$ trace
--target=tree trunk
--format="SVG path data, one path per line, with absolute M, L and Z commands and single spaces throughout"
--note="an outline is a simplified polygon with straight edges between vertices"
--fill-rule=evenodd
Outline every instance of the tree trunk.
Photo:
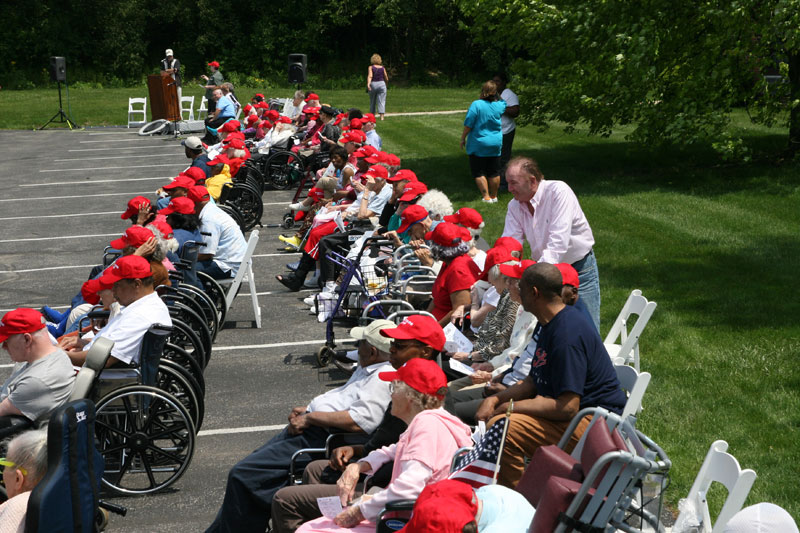
M 790 90 L 790 103 L 791 105 L 789 123 L 789 149 L 790 153 L 794 154 L 800 151 L 800 105 L 796 104 L 800 98 L 800 50 L 793 50 L 788 53 L 789 76 Z

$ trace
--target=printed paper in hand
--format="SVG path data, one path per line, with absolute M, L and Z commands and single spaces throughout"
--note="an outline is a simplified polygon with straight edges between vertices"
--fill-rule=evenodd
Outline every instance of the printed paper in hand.
M 450 323 L 443 329 L 446 337 L 445 350 L 452 353 L 461 352 L 471 353 L 473 349 L 473 345 L 461 332 L 454 324 Z
M 476 371 L 473 368 L 455 359 L 451 358 L 450 357 L 449 362 L 450 368 L 453 370 L 466 375 L 470 375 Z
M 339 496 L 333 496 L 329 497 L 325 497 L 317 498 L 318 506 L 323 516 L 327 518 L 333 518 L 342 512 L 343 508 Z

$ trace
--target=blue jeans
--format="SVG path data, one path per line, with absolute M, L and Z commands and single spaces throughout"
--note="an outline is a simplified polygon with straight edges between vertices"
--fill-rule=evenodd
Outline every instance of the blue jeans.
M 218 280 L 223 279 L 227 279 L 232 277 L 232 271 L 224 271 L 211 259 L 204 261 L 198 261 L 195 266 L 195 270 L 199 272 L 204 272 L 213 278 Z
M 310 427 L 301 434 L 293 436 L 288 434 L 286 428 L 261 447 L 233 467 L 229 473 L 224 500 L 216 518 L 206 532 L 264 533 L 271 515 L 271 503 L 276 492 L 288 483 L 289 462 L 293 454 L 301 448 L 323 448 L 330 432 L 320 427 Z M 297 463 L 304 467 L 310 460 L 309 455 L 303 455 Z
M 581 298 L 588 309 L 596 328 L 600 333 L 600 311 L 601 299 L 598 268 L 594 251 L 592 250 L 582 259 L 572 264 L 578 273 L 580 285 L 579 290 L 579 298 Z

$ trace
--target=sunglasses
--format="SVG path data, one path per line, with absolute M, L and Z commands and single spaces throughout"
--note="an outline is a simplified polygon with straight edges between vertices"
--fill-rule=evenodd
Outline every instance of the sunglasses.
M 18 465 L 14 462 L 6 458 L 0 458 L 0 466 L 3 466 L 9 468 L 15 468 L 21 471 L 23 475 L 27 475 L 27 473 L 26 469 Z

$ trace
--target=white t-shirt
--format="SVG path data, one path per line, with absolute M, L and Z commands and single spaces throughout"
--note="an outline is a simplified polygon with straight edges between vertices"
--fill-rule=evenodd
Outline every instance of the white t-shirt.
M 217 206 L 210 203 L 204 206 L 200 213 L 201 231 L 212 234 L 204 239 L 206 245 L 200 250 L 204 254 L 212 254 L 214 263 L 225 272 L 231 271 L 231 278 L 236 275 L 247 250 L 247 243 L 238 225 L 230 216 Z
M 519 105 L 519 101 L 517 96 L 514 92 L 507 88 L 502 91 L 500 97 L 506 104 L 506 108 Z M 515 120 L 504 113 L 501 117 L 501 130 L 503 135 L 507 134 L 515 129 Z

